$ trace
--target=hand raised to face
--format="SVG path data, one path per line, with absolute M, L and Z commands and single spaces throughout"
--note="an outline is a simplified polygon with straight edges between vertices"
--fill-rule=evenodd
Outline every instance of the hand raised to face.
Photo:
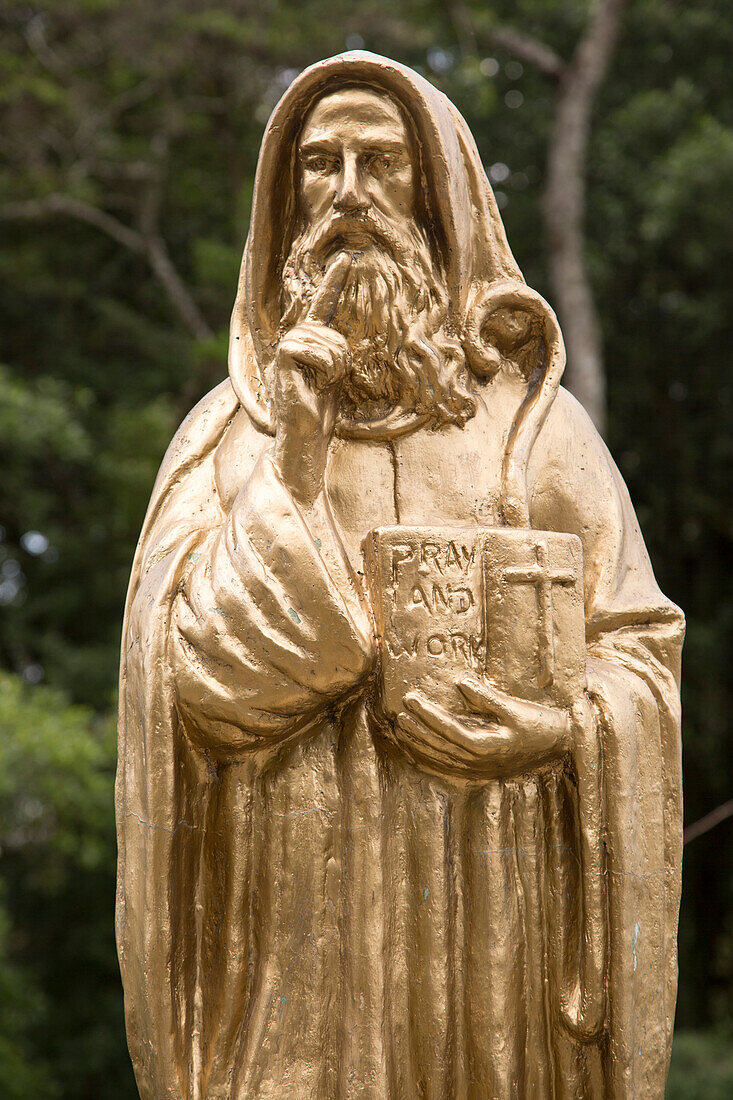
M 350 253 L 341 253 L 331 263 L 303 322 L 285 334 L 279 343 L 276 360 L 277 372 L 277 427 L 273 458 L 286 487 L 304 504 L 311 504 L 322 488 L 328 448 L 337 415 L 340 384 L 349 368 L 350 354 L 346 339 L 328 324 L 334 313 L 352 262 Z

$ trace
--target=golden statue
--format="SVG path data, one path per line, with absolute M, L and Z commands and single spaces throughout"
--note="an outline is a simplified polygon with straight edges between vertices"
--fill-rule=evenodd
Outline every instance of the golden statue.
M 681 818 L 678 674 L 684 618 L 657 588 L 626 488 L 586 414 L 559 383 L 565 359 L 553 311 L 522 281 L 468 126 L 447 99 L 414 71 L 361 51 L 327 60 L 304 71 L 279 101 L 264 136 L 231 334 L 229 377 L 195 407 L 170 445 L 155 487 L 132 572 L 122 652 L 118 812 L 119 844 L 118 934 L 130 1047 L 143 1100 L 492 1100 L 561 1098 L 662 1100 L 668 1066 L 676 990 L 676 933 L 680 890 Z

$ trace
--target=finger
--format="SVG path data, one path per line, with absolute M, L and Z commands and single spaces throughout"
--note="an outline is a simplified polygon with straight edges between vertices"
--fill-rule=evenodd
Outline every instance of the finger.
M 289 337 L 281 342 L 281 354 L 284 358 L 286 365 L 290 366 L 289 360 L 296 365 L 296 369 L 301 370 L 304 366 L 308 367 L 327 376 L 332 357 L 331 350 L 320 343 L 312 340 L 296 343 Z
M 277 384 L 278 404 L 278 418 L 292 420 L 294 416 L 299 419 L 310 417 L 313 428 L 322 421 L 318 390 L 318 380 L 314 371 L 308 366 L 301 370 L 293 370 L 285 372 L 279 372 Z
M 464 676 L 456 685 L 467 700 L 479 713 L 496 715 L 502 722 L 511 723 L 518 719 L 518 708 L 514 699 L 510 696 L 489 684 L 471 676 Z
M 292 328 L 281 338 L 279 346 L 287 349 L 289 354 L 302 345 L 306 344 L 332 351 L 335 353 L 344 354 L 348 348 L 348 343 L 341 333 L 334 329 L 323 324 L 319 321 L 307 320 Z
M 337 340 L 328 341 L 319 333 L 317 339 L 309 332 L 307 339 L 296 341 L 290 335 L 281 342 L 279 353 L 281 367 L 280 374 L 296 373 L 304 375 L 310 385 L 319 392 L 338 382 L 345 376 L 348 358 L 345 360 L 342 348 Z M 333 337 L 340 339 L 339 334 L 334 332 Z M 295 368 L 287 371 L 287 367 Z
M 466 766 L 475 764 L 474 758 L 460 751 L 451 743 L 435 734 L 419 719 L 402 711 L 395 720 L 395 733 L 405 749 L 426 759 L 434 766 L 444 770 L 462 765 Z
M 473 754 L 468 752 L 460 745 L 455 744 L 451 739 L 447 738 L 442 730 L 437 730 L 430 724 L 425 722 L 419 715 L 403 712 L 400 716 L 404 728 L 409 729 L 411 737 L 418 739 L 422 745 L 428 747 L 446 761 L 461 761 L 466 764 L 475 762 Z
M 327 326 L 332 319 L 345 285 L 346 280 L 352 261 L 352 254 L 343 251 L 330 265 L 319 288 L 314 296 L 307 314 L 307 320 L 319 322 Z
M 560 735 L 568 728 L 568 716 L 565 710 L 535 702 L 516 698 L 500 690 L 491 684 L 468 675 L 458 682 L 458 687 L 471 706 L 481 713 L 494 716 L 501 723 L 512 730 L 534 731 L 554 737 Z
M 440 705 L 430 702 L 419 692 L 412 692 L 405 695 L 404 704 L 412 714 L 418 717 L 431 733 L 443 742 L 447 741 L 467 759 L 474 760 L 482 755 L 484 736 L 482 731 L 471 729 Z

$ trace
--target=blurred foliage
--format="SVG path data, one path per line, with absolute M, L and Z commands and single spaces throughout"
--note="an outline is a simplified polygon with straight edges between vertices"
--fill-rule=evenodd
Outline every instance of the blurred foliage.
M 121 1100 L 135 1095 L 125 1049 L 113 937 L 112 718 L 122 607 L 131 558 L 159 461 L 179 419 L 226 371 L 226 331 L 249 214 L 254 170 L 263 126 L 276 99 L 305 64 L 343 49 L 367 47 L 415 66 L 446 91 L 469 120 L 497 194 L 513 249 L 530 283 L 548 294 L 541 216 L 543 173 L 555 89 L 544 77 L 491 45 L 492 26 L 508 23 L 538 37 L 568 59 L 588 14 L 588 0 L 403 0 L 398 6 L 366 0 L 156 0 L 52 0 L 38 4 L 5 2 L 0 13 L 0 487 L 0 716 L 0 1090 L 4 1096 Z M 684 683 L 686 812 L 691 822 L 730 796 L 733 783 L 732 699 L 728 660 L 733 614 L 729 590 L 733 385 L 728 364 L 732 332 L 733 21 L 728 0 L 635 0 L 627 9 L 617 54 L 594 113 L 588 172 L 588 256 L 604 330 L 609 396 L 609 442 L 632 492 L 662 588 L 689 613 Z M 724 1038 L 733 1016 L 733 867 L 720 856 L 731 835 L 730 821 L 687 849 L 680 947 L 681 984 L 671 1098 L 731 1096 L 731 1065 Z M 161 242 L 188 304 L 150 258 Z M 49 207 L 49 196 L 74 200 L 77 217 Z M 42 208 L 8 220 L 2 211 L 32 201 Z
M 712 1034 L 678 1031 L 675 1038 L 667 1096 L 667 1100 L 728 1100 L 733 1094 L 733 1043 L 729 1034 Z
M 114 819 L 111 795 L 114 772 L 115 732 L 111 716 L 99 717 L 89 708 L 72 703 L 58 688 L 24 685 L 16 675 L 0 671 L 0 853 L 3 889 L 0 895 L 0 1085 L 3 1097 L 31 1100 L 71 1096 L 92 1100 L 135 1096 L 132 1075 L 122 1038 L 122 1005 L 114 950 L 113 901 L 115 874 Z

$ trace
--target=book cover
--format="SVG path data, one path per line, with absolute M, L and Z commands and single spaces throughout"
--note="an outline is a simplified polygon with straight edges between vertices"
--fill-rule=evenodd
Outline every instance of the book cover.
M 574 535 L 523 529 L 438 526 L 412 527 L 400 525 L 373 530 L 364 541 L 365 573 L 378 631 L 382 676 L 382 706 L 391 717 L 402 711 L 405 692 L 418 690 L 455 713 L 468 713 L 468 704 L 456 684 L 465 674 L 484 675 L 503 690 L 520 697 L 567 706 L 585 686 L 585 636 L 581 541 Z

